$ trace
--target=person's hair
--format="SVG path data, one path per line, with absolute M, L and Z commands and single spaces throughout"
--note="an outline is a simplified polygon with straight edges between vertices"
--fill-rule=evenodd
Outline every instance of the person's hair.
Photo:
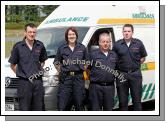
M 134 32 L 134 28 L 132 24 L 125 24 L 123 27 L 123 31 L 124 29 L 124 27 L 129 27 L 133 30 L 131 31 Z
M 106 35 L 108 35 L 110 38 L 109 31 L 107 30 L 101 30 L 99 33 L 99 38 L 98 38 L 100 42 L 100 40 L 101 36 Z
M 65 39 L 68 43 L 68 33 L 70 30 L 74 32 L 76 36 L 76 41 L 78 38 L 78 33 L 75 27 L 69 27 L 65 32 Z
M 26 30 L 24 31 L 27 31 L 27 27 L 36 28 L 37 26 L 36 25 L 32 23 L 27 23 L 29 24 L 26 24 L 24 29 Z

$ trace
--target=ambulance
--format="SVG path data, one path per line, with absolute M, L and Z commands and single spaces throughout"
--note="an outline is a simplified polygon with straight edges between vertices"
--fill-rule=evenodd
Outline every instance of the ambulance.
M 112 5 L 61 5 L 53 11 L 38 27 L 37 35 L 36 39 L 37 39 L 43 42 L 47 50 L 48 60 L 46 60 L 44 68 L 45 71 L 43 77 L 43 85 L 45 88 L 45 97 L 44 101 L 45 105 L 45 109 L 49 111 L 57 111 L 57 90 L 59 85 L 58 74 L 53 64 L 54 57 L 59 46 L 65 42 L 65 31 L 68 27 L 75 26 L 78 32 L 78 42 L 82 43 L 87 48 L 88 52 L 98 48 L 98 35 L 100 31 L 104 29 L 109 31 L 113 44 L 119 39 L 123 38 L 122 33 L 122 28 L 124 24 L 133 24 L 134 28 L 134 33 L 133 37 L 141 40 L 145 46 L 148 54 L 145 62 L 141 66 L 142 73 L 143 77 L 142 94 L 142 102 L 150 101 L 155 99 L 155 16 L 155 10 L 154 6 L 146 6 Z M 5 99 L 8 98 L 7 95 L 10 91 L 10 86 L 12 82 L 16 82 L 17 78 L 13 76 L 6 76 L 9 80 L 6 87 L 6 95 Z M 119 103 L 118 98 L 116 93 L 115 96 L 115 104 L 114 108 L 118 108 Z M 89 80 L 85 78 L 85 88 L 88 89 L 89 84 Z M 16 110 L 14 103 L 12 108 L 10 105 L 6 105 L 8 109 L 13 109 Z M 132 99 L 129 94 L 129 105 L 132 105 Z M 7 101 L 6 99 L 6 104 L 12 104 Z M 7 68 L 10 66 L 6 64 Z M 18 101 L 16 97 L 16 103 Z M 9 74 L 13 75 L 13 73 Z

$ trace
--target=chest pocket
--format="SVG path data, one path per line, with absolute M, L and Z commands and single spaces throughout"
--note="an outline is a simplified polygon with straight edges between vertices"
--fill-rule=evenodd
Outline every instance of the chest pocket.
M 128 47 L 123 45 L 122 47 L 122 44 L 119 48 L 117 53 L 119 57 L 120 56 L 121 57 L 126 56 L 126 55 L 128 51 Z
M 138 53 L 139 51 L 139 47 L 132 47 L 131 50 L 131 52 Z
M 110 58 L 110 62 L 112 63 L 116 63 L 116 59 L 111 57 Z
M 132 54 L 136 55 L 140 55 L 140 48 L 138 47 L 131 47 L 130 50 Z
M 98 65 L 105 65 L 105 60 L 102 58 L 97 56 L 95 59 L 95 64 Z
M 109 59 L 109 66 L 114 69 L 116 65 L 116 58 L 112 56 L 110 56 Z
M 40 54 L 41 50 L 39 49 L 34 49 L 33 53 L 34 61 L 39 61 L 40 59 Z
M 19 50 L 19 60 L 21 63 L 28 64 L 31 58 L 29 51 L 28 53 L 25 49 L 23 50 Z
M 70 58 L 70 53 L 69 52 L 66 52 L 62 53 L 62 57 L 65 61 L 66 60 Z
M 131 53 L 135 59 L 136 58 L 138 60 L 140 60 L 140 48 L 138 47 L 131 47 L 130 49 Z
M 40 53 L 35 53 L 33 54 L 34 60 L 35 61 L 39 61 L 40 59 Z
M 74 57 L 75 59 L 79 59 L 82 60 L 84 55 L 83 51 L 77 51 L 73 54 L 76 55 Z

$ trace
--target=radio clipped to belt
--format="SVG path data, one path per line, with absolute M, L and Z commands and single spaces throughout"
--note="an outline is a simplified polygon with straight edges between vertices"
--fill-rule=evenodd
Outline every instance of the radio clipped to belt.
M 86 68 L 88 67 L 85 65 L 84 64 L 84 69 L 83 76 L 85 81 L 88 80 L 90 80 L 90 75 L 89 77 L 90 74 L 90 70 Z

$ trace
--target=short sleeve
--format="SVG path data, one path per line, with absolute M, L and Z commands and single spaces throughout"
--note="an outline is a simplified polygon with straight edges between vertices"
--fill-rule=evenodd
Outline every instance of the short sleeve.
M 140 50 L 141 57 L 146 57 L 147 55 L 147 53 L 144 45 L 142 44 L 144 43 L 141 43 Z
M 8 61 L 9 63 L 13 64 L 17 64 L 19 61 L 19 54 L 17 45 L 15 44 L 13 47 L 12 52 L 11 50 L 11 55 Z
M 45 62 L 43 61 L 47 60 L 48 56 L 47 58 L 47 53 L 45 47 L 43 46 L 41 51 L 40 58 L 40 62 Z

